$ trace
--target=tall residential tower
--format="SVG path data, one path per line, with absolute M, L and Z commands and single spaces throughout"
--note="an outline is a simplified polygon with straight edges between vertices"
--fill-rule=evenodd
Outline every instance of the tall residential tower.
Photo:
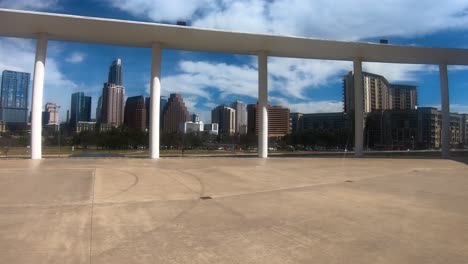
M 417 103 L 417 86 L 390 84 L 385 77 L 379 75 L 366 72 L 363 72 L 363 98 L 364 96 L 363 105 L 363 111 L 365 113 L 395 109 L 405 110 L 416 109 Z M 348 113 L 354 111 L 354 76 L 353 72 L 349 72 L 344 78 L 343 82 L 344 104 L 344 111 Z
M 268 137 L 281 137 L 285 136 L 290 133 L 290 109 L 279 106 L 273 106 L 267 105 L 268 121 Z M 250 104 L 247 106 L 248 116 L 248 133 L 254 135 L 258 135 L 259 127 L 259 121 L 258 104 Z

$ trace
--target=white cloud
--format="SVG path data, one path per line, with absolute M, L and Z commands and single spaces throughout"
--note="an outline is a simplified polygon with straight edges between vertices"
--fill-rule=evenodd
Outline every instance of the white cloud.
M 177 0 L 170 1 L 162 0 L 107 0 L 113 7 L 126 11 L 138 17 L 142 16 L 155 21 L 169 21 L 173 22 L 180 19 L 191 20 L 193 26 L 211 28 L 243 31 L 261 33 L 270 33 L 325 38 L 354 40 L 379 36 L 402 36 L 407 37 L 427 34 L 448 29 L 466 28 L 468 20 L 468 4 L 466 0 L 447 0 L 442 2 L 438 0 L 382 0 L 377 2 L 373 0 L 342 0 L 338 1 L 320 0 L 311 1 L 307 0 L 219 0 L 215 1 L 203 0 L 193 0 L 189 1 Z
M 255 93 L 257 85 L 257 70 L 250 65 L 230 65 L 223 63 L 215 63 L 204 61 L 195 62 L 193 61 L 181 61 L 178 65 L 178 69 L 181 73 L 167 77 L 162 77 L 162 95 L 167 95 L 174 92 L 179 92 L 185 95 L 194 95 L 210 99 L 212 94 L 208 91 L 209 88 L 216 89 L 221 93 L 221 97 L 232 94 L 251 96 Z
M 448 68 L 449 71 L 466 71 L 468 70 L 468 66 L 462 65 L 449 65 Z M 465 48 L 468 49 L 468 47 Z
M 313 100 L 302 102 L 291 102 L 284 98 L 276 97 L 271 97 L 270 102 L 275 105 L 280 105 L 289 108 L 291 112 L 310 113 L 320 113 L 339 112 L 343 112 L 343 102 L 338 101 L 328 100 L 313 101 Z
M 450 104 L 450 112 L 453 113 L 468 114 L 468 104 Z M 433 107 L 438 109 L 441 110 L 441 104 L 434 104 L 429 106 L 429 107 Z
M 391 82 L 402 81 L 418 81 L 419 77 L 421 73 L 431 73 L 437 71 L 438 73 L 438 67 L 433 65 L 423 65 L 405 64 L 383 63 L 377 63 L 363 62 L 363 70 L 371 73 L 378 74 L 384 76 L 387 80 Z
M 442 2 L 438 0 L 383 0 L 377 2 L 373 0 L 342 0 L 338 1 L 318 0 L 221 0 L 213 1 L 201 0 L 183 1 L 147 0 L 108 0 L 111 5 L 139 17 L 145 17 L 154 21 L 167 21 L 174 22 L 180 19 L 191 21 L 193 26 L 228 30 L 335 39 L 358 40 L 368 38 L 385 36 L 414 37 L 451 29 L 465 29 L 468 21 L 468 2 L 464 0 L 449 0 Z M 233 94 L 256 97 L 258 84 L 256 59 L 242 66 L 207 62 L 183 61 L 179 63 L 180 73 L 163 79 L 163 94 L 175 91 L 206 98 L 211 96 L 208 88 L 217 89 L 221 94 L 221 98 Z M 348 62 L 292 59 L 284 58 L 269 58 L 269 90 L 295 100 L 308 101 L 307 90 L 334 84 L 341 88 L 341 76 L 352 69 L 352 64 Z M 421 73 L 431 73 L 437 70 L 436 66 L 392 64 L 364 63 L 364 70 L 385 76 L 391 82 L 417 81 Z M 332 101 L 323 106 L 334 105 Z
M 0 3 L 0 8 L 18 9 L 35 10 L 56 9 L 58 6 L 58 0 L 1 0 Z
M 194 113 L 195 111 L 198 100 L 198 97 L 194 96 L 185 96 L 183 99 L 185 105 L 190 113 Z
M 156 21 L 175 21 L 181 19 L 187 19 L 192 17 L 196 13 L 204 9 L 211 8 L 214 4 L 212 0 L 192 0 L 188 1 L 184 0 L 173 0 L 169 1 L 163 0 L 135 0 L 131 1 L 123 0 L 109 0 L 112 6 L 121 10 L 126 11 L 136 16 L 144 16 L 152 19 Z
M 276 97 L 273 101 L 290 107 L 295 111 L 312 112 L 342 111 L 342 102 L 329 100 L 317 101 L 312 99 L 308 90 L 331 85 L 338 89 L 342 89 L 341 79 L 348 71 L 352 70 L 352 62 L 277 58 L 269 58 L 268 66 L 269 76 L 269 91 L 278 93 L 284 98 L 290 99 L 281 101 Z M 192 112 L 197 108 L 196 101 L 201 98 L 208 98 L 208 103 L 204 104 L 204 109 L 213 105 L 212 90 L 218 90 L 221 99 L 231 95 L 245 96 L 257 98 L 258 72 L 256 62 L 253 58 L 248 64 L 240 65 L 206 61 L 181 61 L 178 65 L 177 74 L 162 78 L 162 94 L 167 96 L 175 91 L 181 93 L 186 97 L 193 99 L 193 103 L 188 105 L 192 107 Z M 417 81 L 419 73 L 437 70 L 435 66 L 373 63 L 364 63 L 364 70 L 385 76 L 390 82 L 401 81 Z
M 66 58 L 66 61 L 74 64 L 83 62 L 86 56 L 86 54 L 79 52 L 74 52 L 70 54 L 70 56 Z
M 267 13 L 271 3 L 266 3 L 265 1 L 251 0 L 234 1 L 224 0 L 217 3 L 219 3 L 216 7 L 204 12 L 202 16 L 193 20 L 193 26 L 197 27 L 221 29 L 227 30 L 252 32 L 261 33 L 279 33 L 277 28 L 273 27 L 273 23 L 275 23 L 274 18 L 270 19 Z M 289 32 L 281 32 L 284 34 Z
M 237 95 L 253 97 L 257 97 L 258 77 L 258 71 L 256 61 L 252 60 L 251 62 L 243 65 L 220 63 L 205 61 L 181 61 L 178 65 L 178 70 L 180 73 L 169 76 L 162 79 L 162 94 L 167 95 L 173 92 L 178 92 L 189 95 L 194 95 L 210 99 L 211 95 L 208 89 L 215 89 L 220 93 L 220 97 L 224 98 L 229 95 Z M 269 77 L 269 91 L 277 91 L 284 95 L 303 99 L 307 97 L 303 94 L 304 90 L 338 81 L 337 77 L 342 75 L 351 69 L 351 63 L 347 62 L 333 61 L 309 60 L 278 58 L 270 58 L 268 63 Z
M 270 91 L 278 91 L 286 96 L 291 96 L 295 98 L 305 99 L 304 90 L 327 85 L 331 83 L 338 83 L 343 75 L 352 69 L 352 62 L 336 61 L 313 60 L 286 58 L 269 58 L 268 66 L 268 70 L 270 77 L 269 87 Z
M 205 61 L 180 61 L 178 70 L 182 72 L 162 79 L 163 90 L 166 95 L 176 91 L 208 98 L 212 95 L 206 91 L 206 88 L 214 88 L 219 90 L 223 97 L 234 94 L 255 97 L 258 85 L 258 75 L 256 61 L 252 60 L 249 64 L 243 65 L 220 63 Z M 286 58 L 269 58 L 268 67 L 270 91 L 277 91 L 285 95 L 300 99 L 305 99 L 304 90 L 324 86 L 334 83 L 341 86 L 340 82 L 343 75 L 352 70 L 352 62 L 336 61 L 313 60 Z M 385 63 L 363 63 L 363 70 L 384 76 L 390 81 L 417 81 L 420 73 L 437 71 L 436 66 L 424 65 L 392 64 Z
M 463 105 L 461 104 L 451 104 L 450 106 L 450 110 L 451 112 L 460 113 L 468 114 L 468 104 Z
M 342 0 L 338 1 L 318 0 L 313 1 L 305 0 L 219 0 L 215 1 L 199 0 L 186 1 L 180 6 L 180 1 L 150 0 L 107 0 L 115 7 L 139 17 L 143 16 L 154 21 L 169 21 L 174 22 L 179 19 L 190 20 L 195 27 L 199 27 L 272 34 L 293 35 L 322 38 L 354 40 L 385 36 L 414 37 L 450 29 L 465 29 L 468 21 L 468 2 L 464 0 L 447 0 L 442 3 L 438 0 L 383 0 L 377 2 L 373 0 Z M 209 88 L 217 89 L 221 94 L 221 99 L 229 95 L 257 96 L 257 67 L 255 59 L 243 66 L 201 61 L 183 61 L 179 63 L 180 73 L 163 79 L 163 93 L 178 91 L 189 95 L 210 98 Z M 286 58 L 269 58 L 269 90 L 280 94 L 292 102 L 310 100 L 307 90 L 334 84 L 341 90 L 341 76 L 352 70 L 352 63 L 348 62 L 292 59 Z M 364 63 L 363 70 L 382 75 L 392 82 L 417 82 L 422 73 L 432 73 L 438 70 L 436 66 L 374 63 Z M 294 106 L 288 102 L 283 102 L 299 110 L 316 109 L 320 112 L 324 109 L 339 110 L 341 103 L 332 101 L 311 102 L 307 103 L 296 103 Z

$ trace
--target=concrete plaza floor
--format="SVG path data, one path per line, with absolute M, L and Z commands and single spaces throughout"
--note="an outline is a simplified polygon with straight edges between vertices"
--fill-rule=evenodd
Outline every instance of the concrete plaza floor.
M 155 161 L 142 159 L 48 159 L 40 161 L 22 160 L 0 160 L 0 263 L 126 263 L 405 263 L 468 263 L 468 166 L 464 162 L 434 159 L 351 159 L 329 158 L 271 158 L 264 160 L 253 158 L 167 158 Z M 213 199 L 199 199 L 207 195 Z

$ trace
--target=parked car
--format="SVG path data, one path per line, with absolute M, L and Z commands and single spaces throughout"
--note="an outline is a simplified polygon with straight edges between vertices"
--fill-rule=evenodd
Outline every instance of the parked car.
M 290 151 L 295 151 L 295 148 L 294 147 L 290 145 L 286 145 L 285 148 L 285 150 Z

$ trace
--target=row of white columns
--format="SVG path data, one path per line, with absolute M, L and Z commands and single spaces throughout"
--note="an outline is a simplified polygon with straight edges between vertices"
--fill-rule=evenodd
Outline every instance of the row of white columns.
M 32 93 L 31 136 L 31 159 L 42 159 L 42 116 L 43 94 L 46 52 L 47 50 L 47 38 L 46 34 L 39 34 L 37 41 L 34 72 Z M 161 73 L 162 50 L 160 43 L 153 43 L 152 48 L 151 83 L 150 96 L 150 127 L 149 131 L 150 143 L 150 159 L 159 159 L 160 139 L 160 115 Z M 268 114 L 267 110 L 268 102 L 268 71 L 267 67 L 268 57 L 266 50 L 258 52 L 258 110 L 259 116 L 258 151 L 258 157 L 263 158 L 268 158 Z M 355 59 L 353 65 L 354 70 L 355 126 L 355 157 L 363 157 L 363 135 L 364 121 L 362 71 L 362 59 Z M 442 102 L 442 158 L 449 158 L 450 140 L 450 129 L 449 96 L 448 86 L 447 65 L 443 64 L 439 66 L 440 72 L 440 82 Z

